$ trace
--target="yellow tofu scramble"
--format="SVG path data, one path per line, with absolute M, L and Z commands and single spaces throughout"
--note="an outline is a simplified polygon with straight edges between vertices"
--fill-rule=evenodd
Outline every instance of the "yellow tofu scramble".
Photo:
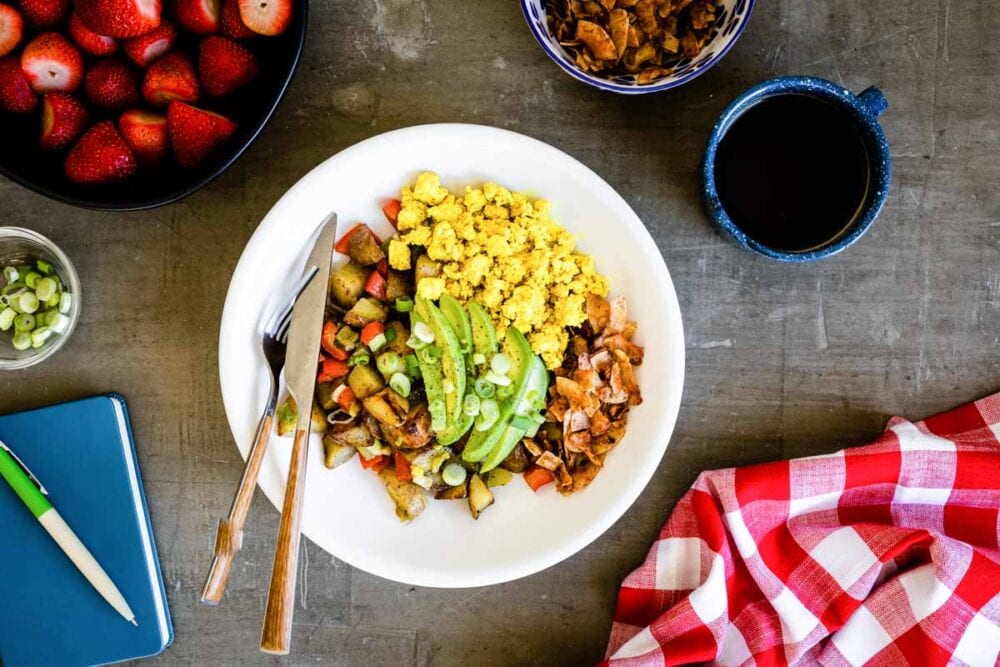
M 567 327 L 581 325 L 586 318 L 585 305 L 587 292 L 606 297 L 609 288 L 607 280 L 595 271 L 593 257 L 576 251 L 576 238 L 550 218 L 548 201 L 530 199 L 523 193 L 512 192 L 494 183 L 486 183 L 480 188 L 466 188 L 464 196 L 456 196 L 443 187 L 437 174 L 424 171 L 412 186 L 402 188 L 398 226 L 399 236 L 389 243 L 389 266 L 400 271 L 411 268 L 411 247 L 420 247 L 441 267 L 438 276 L 418 277 L 416 295 L 434 300 L 446 292 L 463 302 L 474 298 L 489 311 L 501 338 L 511 325 L 525 334 L 536 354 L 540 355 L 550 370 L 560 366 L 568 343 Z

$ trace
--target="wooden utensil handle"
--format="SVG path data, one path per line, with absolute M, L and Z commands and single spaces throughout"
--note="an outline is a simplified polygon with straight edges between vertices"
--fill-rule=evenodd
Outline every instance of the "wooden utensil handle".
M 253 497 L 274 418 L 271 412 L 264 414 L 259 424 L 256 437 L 249 454 L 243 476 L 230 510 L 228 518 L 220 520 L 216 538 L 213 560 L 203 591 L 201 602 L 207 605 L 217 605 L 221 600 L 236 554 L 241 549 L 243 529 Z
M 260 644 L 260 651 L 275 654 L 287 654 L 290 647 L 300 540 L 301 511 L 305 487 L 304 483 L 306 468 L 309 430 L 296 430 L 288 478 L 277 540 L 276 549 Z

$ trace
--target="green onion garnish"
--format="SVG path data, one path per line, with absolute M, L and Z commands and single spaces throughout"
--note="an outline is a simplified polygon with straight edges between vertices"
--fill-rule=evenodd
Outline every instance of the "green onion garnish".
M 490 398 L 494 395 L 495 389 L 495 384 L 484 378 L 478 378 L 474 384 L 474 393 L 481 398 Z
M 368 344 L 369 349 L 374 353 L 378 352 L 380 349 L 386 345 L 387 341 L 386 337 L 384 333 L 380 333 L 373 337 L 372 337 Z
M 8 266 L 3 269 L 3 273 L 4 279 L 7 284 L 13 283 L 17 281 L 19 277 L 19 272 L 17 268 L 13 266 Z
M 505 375 L 510 371 L 511 365 L 509 357 L 503 353 L 497 353 L 491 358 L 490 366 L 492 371 L 500 375 Z
M 21 351 L 26 350 L 31 347 L 32 342 L 30 333 L 25 331 L 20 331 L 15 333 L 12 340 L 12 344 L 15 350 Z
M 36 327 L 36 319 L 34 315 L 22 313 L 16 316 L 13 323 L 15 332 L 31 332 Z
M 395 309 L 399 312 L 403 313 L 412 311 L 414 306 L 414 302 L 411 298 L 407 297 L 401 297 L 396 299 L 395 305 Z
M 389 327 L 384 331 L 384 335 L 387 343 L 391 343 L 395 341 L 397 337 L 397 330 L 393 327 Z
M 40 305 L 38 297 L 33 292 L 25 292 L 19 296 L 17 305 L 21 312 L 30 314 L 36 312 Z
M 415 354 L 408 354 L 403 357 L 406 367 L 406 371 L 409 376 L 414 378 L 418 378 L 421 376 L 418 359 Z
M 483 431 L 487 430 L 496 422 L 499 417 L 499 405 L 495 400 L 491 399 L 481 400 L 480 411 L 475 423 L 476 430 Z
M 7 331 L 12 327 L 17 315 L 16 311 L 8 307 L 1 311 L 0 312 L 0 331 Z
M 443 481 L 450 486 L 458 486 L 464 483 L 467 475 L 466 469 L 460 463 L 449 463 L 444 468 L 441 473 Z
M 463 412 L 468 416 L 476 417 L 479 414 L 481 406 L 481 400 L 476 394 L 467 394 L 463 400 Z
M 393 374 L 389 380 L 389 386 L 400 395 L 404 397 L 408 397 L 411 391 L 411 383 L 409 377 L 402 373 L 396 372 L 398 373 Z
M 54 267 L 48 262 L 40 259 L 36 261 L 36 266 L 41 273 L 45 275 L 51 275 L 54 271 Z
M 27 287 L 31 289 L 35 289 L 37 282 L 42 276 L 38 272 L 30 271 L 25 275 L 24 282 Z
M 520 430 L 525 431 L 529 430 L 531 428 L 537 425 L 528 417 L 521 415 L 517 415 L 510 421 L 511 426 Z
M 391 350 L 383 353 L 377 357 L 376 364 L 379 371 L 384 377 L 390 377 L 398 373 L 406 372 L 407 368 L 407 364 L 399 354 Z
M 509 376 L 500 373 L 490 369 L 484 376 L 485 379 L 500 387 L 505 387 L 511 385 L 511 380 Z
M 369 353 L 362 351 L 358 351 L 351 356 L 348 361 L 349 366 L 363 365 L 367 365 L 370 363 L 371 357 Z

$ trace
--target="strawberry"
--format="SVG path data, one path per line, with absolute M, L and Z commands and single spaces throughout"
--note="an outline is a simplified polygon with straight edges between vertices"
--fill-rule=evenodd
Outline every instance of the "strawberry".
M 258 65 L 255 57 L 249 50 L 237 43 L 224 37 L 212 36 L 203 39 L 199 49 L 198 69 L 199 79 L 204 90 L 211 96 L 220 96 L 225 95 L 248 83 L 256 77 L 258 70 Z
M 67 147 L 80 133 L 86 124 L 89 115 L 85 107 L 78 101 L 70 95 L 62 93 L 50 93 L 44 96 L 43 104 L 40 146 L 47 150 L 57 150 Z
M 123 47 L 126 55 L 134 62 L 141 67 L 146 68 L 154 61 L 172 48 L 178 34 L 171 23 L 164 21 L 153 31 L 144 35 L 126 40 Z
M 236 124 L 224 116 L 188 105 L 181 102 L 175 101 L 170 103 L 167 112 L 168 129 L 175 159 L 181 167 L 192 168 L 211 156 L 236 131 Z
M 24 76 L 19 60 L 15 55 L 10 57 L 0 58 L 0 109 L 10 112 L 19 113 L 25 113 L 34 109 L 38 103 L 38 99 Z
M 78 14 L 74 12 L 69 19 L 68 32 L 70 36 L 83 51 L 94 56 L 105 56 L 115 53 L 118 49 L 117 39 L 96 33 L 84 25 Z
M 159 26 L 161 19 L 161 0 L 77 0 L 76 9 L 81 19 L 86 26 L 97 33 L 117 38 L 126 38 L 139 36 L 150 32 Z
M 154 165 L 160 163 L 166 155 L 168 147 L 167 119 L 162 115 L 136 110 L 131 110 L 122 114 L 118 122 L 120 133 L 133 150 L 140 164 L 147 165 Z
M 0 57 L 4 56 L 13 51 L 20 41 L 23 34 L 23 19 L 20 13 L 14 8 L 8 5 L 0 4 Z
M 137 170 L 136 158 L 129 146 L 117 131 L 113 122 L 103 121 L 96 124 L 86 131 L 66 157 L 64 164 L 64 171 L 69 180 L 78 183 L 89 183 L 96 184 L 117 182 L 131 177 Z
M 37 28 L 45 29 L 54 27 L 63 21 L 69 8 L 69 0 L 20 0 L 21 11 L 27 23 Z
M 232 39 L 243 39 L 251 37 L 257 34 L 252 31 L 243 23 L 239 10 L 238 0 L 223 0 L 222 7 L 220 13 L 220 30 L 223 35 Z
M 208 34 L 217 32 L 219 28 L 220 8 L 220 0 L 174 0 L 174 12 L 177 23 L 187 31 L 199 34 Z
M 153 63 L 146 72 L 143 87 L 143 95 L 147 102 L 155 106 L 163 106 L 174 100 L 180 100 L 186 102 L 196 102 L 199 95 L 198 81 L 192 63 L 183 53 L 173 52 L 160 58 Z
M 84 86 L 87 96 L 94 105 L 110 109 L 120 109 L 135 104 L 139 98 L 139 90 L 138 77 L 130 65 L 125 61 L 115 58 L 106 58 L 96 61 L 86 73 Z
M 291 21 L 292 7 L 291 0 L 238 0 L 239 10 L 242 21 L 249 29 L 256 33 L 271 36 L 280 34 L 287 28 Z
M 78 49 L 64 37 L 58 33 L 50 32 L 39 35 L 27 44 L 21 56 L 21 65 L 25 76 L 35 91 L 40 93 L 55 92 L 71 92 L 78 87 L 83 77 L 83 58 Z

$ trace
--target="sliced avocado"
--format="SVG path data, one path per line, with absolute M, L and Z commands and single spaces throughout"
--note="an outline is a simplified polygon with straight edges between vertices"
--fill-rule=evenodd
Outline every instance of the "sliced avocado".
M 428 403 L 436 400 L 444 401 L 443 378 L 441 371 L 441 367 L 438 363 L 428 360 L 423 354 L 416 354 L 421 376 L 423 380 Z M 417 322 L 425 322 L 415 309 L 411 311 L 410 316 L 411 322 L 411 331 L 414 329 Z
M 457 336 L 448 321 L 439 308 L 429 301 L 419 297 L 416 301 L 416 310 L 421 318 L 425 318 L 435 337 L 435 343 L 442 350 L 440 370 L 443 377 L 442 390 L 446 408 L 448 428 L 456 428 L 461 414 L 467 379 L 466 378 L 465 362 Z M 453 388 L 452 392 L 444 392 L 444 382 L 450 382 Z M 428 391 L 429 402 L 435 400 Z
M 480 469 L 480 474 L 485 473 L 491 470 L 500 464 L 525 436 L 526 432 L 510 424 L 508 424 L 502 432 L 502 434 L 496 445 L 484 460 Z
M 437 434 L 437 439 L 439 444 L 446 446 L 458 441 L 472 426 L 475 418 L 472 416 L 466 415 L 463 410 L 459 415 L 458 419 L 454 425 L 450 424 L 445 430 Z
M 470 320 L 465 310 L 457 300 L 449 294 L 443 294 L 439 301 L 439 307 L 456 334 L 463 354 L 469 354 L 472 350 L 472 334 Z
M 548 383 L 548 372 L 539 356 L 532 356 L 527 380 L 517 402 L 513 407 L 514 411 L 508 421 L 505 429 L 493 448 L 487 455 L 481 466 L 481 473 L 487 472 L 501 464 L 526 435 L 526 431 L 516 427 L 512 424 L 514 414 L 526 414 L 537 411 L 544 407 L 545 399 Z M 525 403 L 530 395 L 534 399 L 529 401 L 530 407 L 527 411 L 521 409 L 521 403 Z
M 473 349 L 475 353 L 484 355 L 488 361 L 497 353 L 499 345 L 495 329 L 493 324 L 484 308 L 475 301 L 469 301 L 467 305 L 470 321 Z

